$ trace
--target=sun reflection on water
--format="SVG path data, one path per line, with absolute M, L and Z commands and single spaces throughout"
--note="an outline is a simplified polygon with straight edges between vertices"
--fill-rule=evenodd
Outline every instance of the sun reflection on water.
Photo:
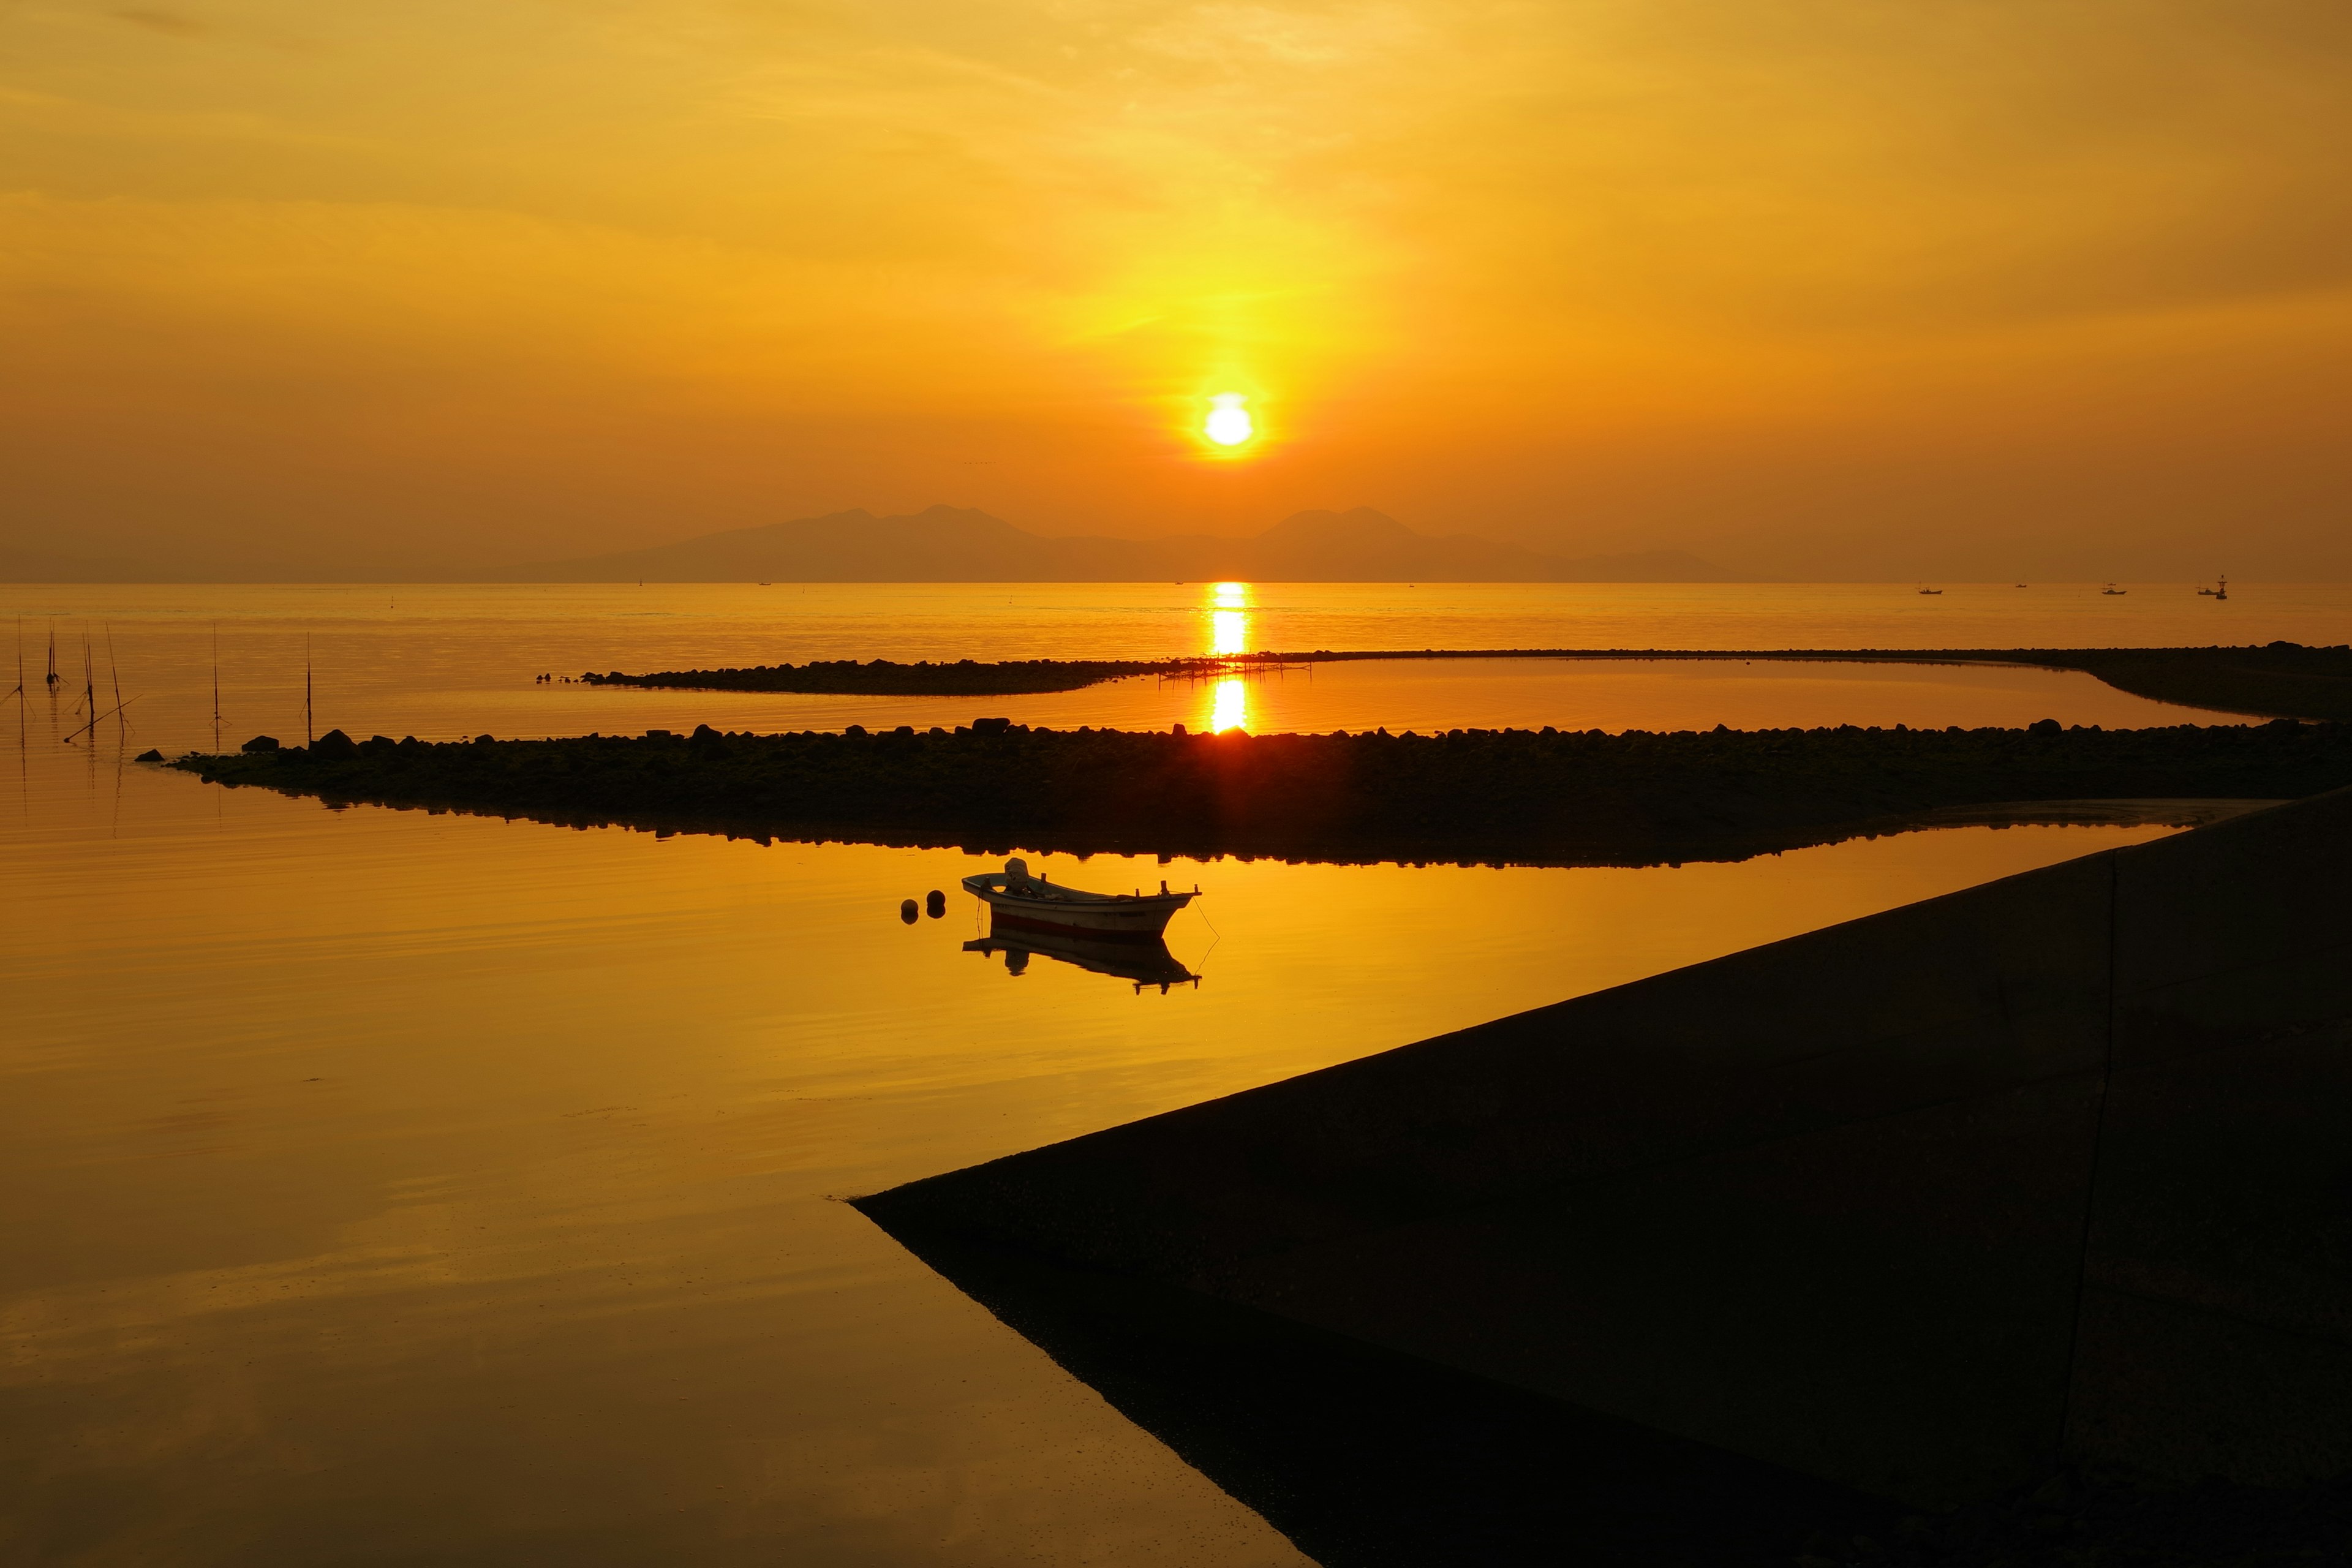
M 1229 582 L 1212 584 L 1210 593 L 1211 653 L 1221 656 L 1238 655 L 1248 651 L 1248 626 L 1249 584 Z
M 1213 689 L 1213 707 L 1207 727 L 1213 733 L 1235 729 L 1246 730 L 1248 721 L 1247 682 L 1237 676 L 1217 680 Z

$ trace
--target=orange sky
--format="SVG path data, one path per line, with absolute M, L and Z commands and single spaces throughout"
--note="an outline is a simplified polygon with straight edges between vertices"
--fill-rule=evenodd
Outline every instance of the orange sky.
M 471 566 L 607 549 L 854 506 L 977 505 L 1041 531 L 1244 531 L 1302 507 L 1374 505 L 1428 531 L 1476 531 L 1571 552 L 1676 545 L 1775 576 L 2350 576 L 2352 10 L 2336 0 L 1617 0 L 1287 5 L 1008 0 L 367 0 L 112 5 L 13 0 L 0 29 L 0 546 L 351 571 Z M 1213 460 L 1196 429 L 1215 392 L 1244 393 L 1261 432 L 1238 458 Z

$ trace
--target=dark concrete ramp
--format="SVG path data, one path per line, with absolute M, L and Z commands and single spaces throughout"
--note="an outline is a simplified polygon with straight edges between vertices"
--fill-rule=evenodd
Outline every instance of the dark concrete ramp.
M 1769 1466 L 1886 1496 L 1935 1504 L 1990 1495 L 2073 1458 L 2132 1464 L 2159 1477 L 2284 1483 L 2352 1469 L 2352 792 L 2339 792 L 2159 842 L 2064 864 L 860 1200 L 864 1211 L 927 1256 L 1002 1254 L 1183 1290 Z
M 1549 1566 L 1568 1562 L 1622 1568 L 1782 1568 L 1810 1550 L 1843 1547 L 1858 1535 L 1885 1537 L 1900 1511 L 1880 1500 L 1482 1380 L 1412 1357 L 1150 1280 L 1065 1265 L 909 1230 L 897 1235 L 917 1255 L 1328 1568 L 1425 1568 L 1435 1563 Z

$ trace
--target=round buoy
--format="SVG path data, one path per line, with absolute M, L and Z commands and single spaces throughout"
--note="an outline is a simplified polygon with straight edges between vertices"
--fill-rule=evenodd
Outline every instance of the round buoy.
M 946 897 L 942 891 L 935 889 L 929 891 L 925 900 L 927 912 L 933 919 L 943 917 L 946 906 Z
M 903 922 L 910 925 L 916 923 L 918 917 L 918 906 L 915 899 L 909 898 L 903 900 L 898 912 Z

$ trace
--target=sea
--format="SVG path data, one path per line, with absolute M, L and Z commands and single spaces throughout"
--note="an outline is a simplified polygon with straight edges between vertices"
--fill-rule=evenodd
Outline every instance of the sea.
M 1725 864 L 1599 870 L 1030 856 L 1058 880 L 1112 891 L 1167 880 L 1203 890 L 1168 938 L 1190 981 L 1161 987 L 1044 958 L 1008 964 L 959 879 L 992 865 L 960 852 L 566 827 L 231 792 L 134 759 L 341 730 L 425 738 L 949 724 L 995 713 L 1034 724 L 1287 731 L 1943 724 L 2239 722 L 2127 696 L 2079 674 L 2007 667 L 1475 660 L 1319 665 L 1207 682 L 1139 679 L 1065 694 L 973 700 L 826 698 L 592 688 L 579 674 L 832 659 L 1112 658 L 1315 649 L 2010 647 L 2347 641 L 2352 587 L 2235 584 L 2220 603 L 2183 584 L 2117 584 L 1617 585 L 0 585 L 0 662 L 20 648 L 26 689 L 1 710 L 0 1063 L 0 1562 L 89 1564 L 1272 1564 L 1307 1562 L 1293 1545 L 841 1200 L 2170 829 L 2033 826 L 1913 832 Z M 947 912 L 907 922 L 900 903 L 937 889 Z

